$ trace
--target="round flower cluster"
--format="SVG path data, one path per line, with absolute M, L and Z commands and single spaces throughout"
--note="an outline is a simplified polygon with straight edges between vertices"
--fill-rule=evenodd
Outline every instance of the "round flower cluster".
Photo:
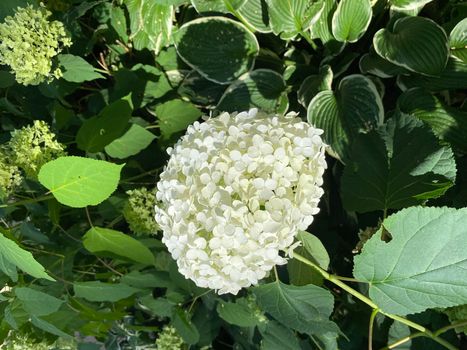
M 153 216 L 153 209 L 156 203 L 155 191 L 151 191 L 144 187 L 127 191 L 129 197 L 123 209 L 123 214 L 125 219 L 129 225 L 131 231 L 137 234 L 153 234 L 157 232 L 158 228 Z
M 41 167 L 49 161 L 65 155 L 64 146 L 55 139 L 55 135 L 50 129 L 46 122 L 39 120 L 35 120 L 32 126 L 26 126 L 11 133 L 11 139 L 5 148 L 11 162 L 23 170 L 28 178 L 35 179 Z
M 156 341 L 156 349 L 159 350 L 175 350 L 175 349 L 179 350 L 183 349 L 184 341 L 177 332 L 175 328 L 171 326 L 165 326 L 160 333 Z
M 14 17 L 9 16 L 5 18 L 4 23 L 0 23 L 0 64 L 5 64 L 10 66 L 15 76 L 17 82 L 26 85 L 36 85 L 62 76 L 59 67 L 52 72 L 53 58 L 60 53 L 63 47 L 71 46 L 71 41 L 65 31 L 63 23 L 56 21 L 49 22 L 47 19 L 51 14 L 51 12 L 42 7 L 36 8 L 30 5 L 24 8 L 18 7 L 15 13 Z
M 163 231 L 163 241 L 177 263 L 181 273 L 199 286 L 214 289 L 220 294 L 227 293 L 236 294 L 242 288 L 255 284 L 267 275 L 274 265 L 287 263 L 281 252 L 291 252 L 297 231 L 306 229 L 313 222 L 313 216 L 319 212 L 318 204 L 322 194 L 323 174 L 326 167 L 324 152 L 325 146 L 321 138 L 322 130 L 314 128 L 291 113 L 285 116 L 259 114 L 255 108 L 249 111 L 231 115 L 225 113 L 201 123 L 196 122 L 188 128 L 187 133 L 168 153 L 171 157 L 157 185 L 157 198 L 161 203 L 155 207 L 156 220 Z
M 22 178 L 21 173 L 18 167 L 13 164 L 11 164 L 6 154 L 0 149 L 0 200 L 5 198 L 9 196 L 16 188 L 20 186 L 22 182 Z

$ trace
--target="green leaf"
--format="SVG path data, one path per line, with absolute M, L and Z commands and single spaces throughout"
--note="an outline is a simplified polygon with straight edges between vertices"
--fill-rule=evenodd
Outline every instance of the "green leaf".
M 105 148 L 106 153 L 113 158 L 124 159 L 137 154 L 144 149 L 148 147 L 155 138 L 155 135 L 145 129 L 137 124 L 132 124 L 130 128 L 124 135 L 108 144 Z
M 174 35 L 174 42 L 179 56 L 191 67 L 208 79 L 218 83 L 225 84 L 232 82 L 252 68 L 255 58 L 259 51 L 259 46 L 255 36 L 242 24 L 224 17 L 206 17 L 191 21 L 183 25 Z
M 189 318 L 188 314 L 182 309 L 178 309 L 174 314 L 172 320 L 173 325 L 176 329 L 178 333 L 183 338 L 184 342 L 190 345 L 196 344 L 199 340 L 200 337 L 199 332 Z
M 389 329 L 388 338 L 388 345 L 389 345 L 403 338 L 409 337 L 411 333 L 410 328 L 406 325 L 400 322 L 396 321 L 394 321 L 390 327 Z M 398 350 L 410 350 L 412 345 L 412 341 L 410 340 L 398 346 L 397 347 Z
M 429 308 L 441 308 L 460 305 L 467 303 L 467 238 L 467 209 L 412 207 L 403 210 L 389 217 L 383 222 L 383 226 L 364 246 L 362 253 L 355 258 L 354 276 L 359 280 L 369 282 L 369 297 L 385 312 L 403 315 L 421 312 Z M 384 228 L 392 237 L 391 241 L 387 243 L 381 240 L 381 235 Z
M 142 243 L 132 237 L 121 232 L 110 229 L 97 227 L 92 227 L 83 237 L 83 246 L 89 251 L 93 253 L 109 252 L 149 266 L 154 264 L 154 257 L 150 250 Z
M 376 53 L 372 47 L 368 54 L 364 54 L 360 59 L 359 64 L 360 71 L 364 74 L 372 74 L 377 76 L 381 78 L 389 78 L 395 76 L 399 74 L 405 74 L 409 72 L 404 68 L 396 65 L 384 59 Z
M 414 88 L 404 92 L 399 98 L 397 102 L 398 108 L 402 113 L 409 114 L 421 120 L 430 126 L 437 137 L 448 142 L 454 147 L 467 153 L 467 113 L 461 111 L 455 108 L 444 105 L 440 100 L 423 89 L 418 88 Z
M 298 286 L 287 285 L 279 281 L 255 287 L 253 291 L 257 298 L 257 302 L 261 309 L 268 313 L 285 326 L 296 330 L 303 333 L 320 333 L 338 330 L 337 326 L 328 319 L 333 310 L 334 299 L 330 292 L 314 285 Z
M 243 298 L 239 298 L 234 302 L 226 302 L 222 301 L 218 303 L 217 307 L 217 311 L 220 317 L 224 320 L 230 324 L 235 325 L 241 327 L 252 327 L 256 326 L 259 322 L 258 318 L 255 314 L 253 309 L 249 306 L 247 300 Z
M 54 325 L 46 321 L 35 316 L 31 316 L 31 322 L 34 326 L 39 328 L 47 332 L 55 335 L 65 339 L 73 339 L 71 338 L 73 337 L 59 329 Z
M 467 18 L 465 18 L 457 24 L 452 30 L 450 34 L 449 41 L 449 45 L 451 50 L 451 54 L 455 56 L 461 60 L 465 63 L 467 63 Z
M 21 302 L 23 309 L 31 315 L 38 316 L 43 316 L 48 315 L 57 311 L 64 302 L 64 301 L 47 294 L 30 288 L 22 287 L 18 287 L 14 289 L 14 291 L 16 296 Z
M 152 314 L 162 317 L 172 317 L 172 312 L 174 305 L 165 298 L 160 298 L 155 299 L 152 295 L 148 295 L 138 299 L 138 304 L 143 310 L 148 311 Z
M 139 288 L 166 288 L 171 285 L 171 281 L 167 272 L 161 271 L 145 272 L 141 272 L 134 270 L 123 276 L 120 281 L 131 286 Z
M 173 24 L 174 10 L 173 6 L 165 4 L 161 4 L 157 1 L 145 0 L 123 0 L 128 10 L 130 21 L 130 28 L 131 32 L 130 39 L 133 43 L 133 47 L 137 50 L 149 49 L 155 51 L 156 54 L 165 46 L 170 43 Z
M 310 28 L 311 38 L 314 39 L 320 39 L 324 45 L 326 49 L 326 54 L 335 55 L 339 54 L 343 49 L 345 47 L 345 43 L 340 42 L 335 39 L 332 32 L 332 21 L 333 15 L 337 7 L 337 0 L 324 0 L 324 6 L 322 11 L 316 23 L 312 24 Z
M 47 163 L 41 168 L 38 177 L 40 183 L 50 191 L 59 202 L 68 206 L 76 208 L 81 208 L 90 205 L 97 205 L 106 199 L 116 190 L 120 177 L 120 171 L 124 165 L 113 164 L 108 162 L 81 157 L 71 156 L 57 158 Z
M 448 147 L 441 146 L 429 127 L 413 117 L 402 115 L 396 118 L 392 118 L 377 130 L 358 136 L 353 145 L 350 160 L 344 171 L 342 179 L 342 195 L 343 203 L 346 209 L 361 212 L 377 210 L 397 209 L 423 202 L 430 198 L 435 198 L 443 194 L 453 184 L 456 174 L 456 166 L 452 150 Z
M 324 130 L 324 139 L 341 158 L 345 160 L 350 142 L 359 132 L 371 130 L 381 124 L 384 116 L 383 105 L 380 96 L 374 83 L 369 79 L 361 75 L 348 75 L 341 81 L 336 92 L 327 90 L 319 92 L 311 101 L 308 107 L 307 116 L 309 123 Z
M 295 0 L 266 0 L 269 9 L 270 25 L 274 34 L 279 35 L 280 33 L 284 33 L 282 37 L 285 38 L 291 38 L 309 29 L 313 24 L 317 22 L 325 4 L 321 1 Z
M 123 299 L 127 298 L 142 290 L 134 288 L 122 283 L 111 284 L 98 281 L 90 281 L 88 282 L 75 282 L 73 286 L 75 297 L 82 298 L 92 302 L 116 302 Z
M 229 13 L 232 10 L 236 10 L 244 4 L 246 0 L 191 0 L 191 3 L 198 13 L 215 12 Z
M 274 321 L 269 321 L 266 326 L 265 330 L 260 330 L 262 336 L 261 345 L 261 350 L 301 350 L 300 344 L 298 339 L 294 332 L 290 329 L 285 327 L 278 323 Z
M 312 258 L 311 260 L 319 265 L 322 269 L 327 270 L 329 266 L 330 260 L 329 256 L 324 246 L 319 239 L 314 235 L 308 232 L 304 231 L 299 231 L 296 237 L 303 245 L 306 251 Z
M 16 267 L 30 275 L 36 278 L 43 278 L 51 281 L 55 281 L 46 272 L 44 267 L 36 261 L 31 253 L 21 248 L 13 241 L 7 238 L 0 232 L 0 269 L 13 280 L 16 281 L 17 277 Z
M 160 126 L 161 134 L 168 139 L 173 134 L 184 130 L 201 116 L 202 112 L 189 102 L 183 100 L 175 99 L 176 100 L 171 100 L 156 106 L 155 111 Z
M 257 69 L 242 76 L 235 82 L 226 89 L 217 106 L 217 110 L 230 112 L 239 111 L 244 111 L 254 107 L 258 108 L 266 112 L 279 112 L 286 98 L 286 85 L 281 75 L 269 69 Z
M 261 33 L 268 33 L 272 31 L 270 27 L 270 23 L 268 7 L 265 0 L 246 0 L 242 6 L 237 10 L 237 17 L 241 17 L 246 23 L 257 31 Z
M 323 65 L 320 69 L 318 74 L 311 75 L 306 78 L 303 81 L 297 93 L 298 97 L 298 100 L 306 109 L 313 98 L 313 97 L 321 91 L 331 90 L 331 86 L 333 78 L 333 73 L 329 65 Z
M 62 54 L 58 56 L 59 65 L 63 72 L 62 78 L 70 82 L 80 83 L 81 82 L 104 78 L 103 76 L 95 71 L 94 67 L 82 58 L 78 56 L 76 56 L 69 54 Z
M 394 8 L 396 8 L 402 10 L 410 10 L 415 9 L 421 7 L 430 2 L 434 0 L 390 0 L 390 2 Z
M 227 87 L 224 85 L 217 84 L 205 78 L 195 70 L 193 70 L 187 74 L 178 89 L 178 93 L 183 97 L 189 99 L 192 103 L 199 104 L 205 106 L 211 106 L 217 104 Z
M 394 64 L 420 74 L 431 76 L 436 76 L 442 73 L 446 66 L 449 55 L 449 49 L 447 36 L 443 29 L 437 24 L 428 18 L 407 16 L 399 19 L 394 24 L 392 30 L 386 29 L 381 29 L 374 35 L 373 42 L 376 53 L 388 61 Z
M 370 0 L 341 0 L 338 5 L 332 19 L 332 33 L 337 40 L 341 42 L 355 42 L 359 40 L 366 31 L 371 21 L 372 15 L 372 9 Z
M 408 89 L 414 87 L 421 87 L 434 92 L 451 89 L 467 89 L 467 62 L 464 62 L 454 57 L 450 57 L 446 67 L 438 77 L 431 77 L 419 75 L 408 75 L 410 76 L 400 75 L 398 78 L 398 85 L 401 86 L 402 90 Z
M 14 85 L 16 82 L 15 77 L 12 73 L 5 71 L 0 71 L 0 88 L 2 89 L 7 88 Z
M 105 146 L 109 144 L 114 140 L 118 138 L 124 134 L 128 127 L 128 123 L 132 113 L 133 107 L 130 95 L 125 97 L 114 102 L 107 106 L 96 116 L 86 120 L 84 122 L 78 131 L 76 137 L 77 144 L 79 148 L 88 152 L 95 153 L 103 150 Z

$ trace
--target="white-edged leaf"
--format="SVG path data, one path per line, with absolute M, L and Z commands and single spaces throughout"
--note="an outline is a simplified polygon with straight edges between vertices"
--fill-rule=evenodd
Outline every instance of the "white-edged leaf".
M 115 302 L 129 297 L 141 291 L 141 290 L 127 285 L 123 283 L 116 283 L 114 284 L 97 281 L 91 281 L 87 282 L 76 282 L 72 285 L 75 293 L 75 297 L 82 298 L 92 302 Z
M 362 253 L 355 257 L 354 276 L 359 280 L 369 282 L 369 297 L 385 312 L 403 315 L 421 312 L 429 308 L 441 308 L 460 305 L 467 303 L 467 238 L 467 209 L 412 207 L 400 211 L 384 220 L 383 227 L 364 245 Z M 380 239 L 383 229 L 391 235 L 391 241 L 387 243 Z
M 357 42 L 366 31 L 371 21 L 372 15 L 372 9 L 370 0 L 341 0 L 338 5 L 336 10 L 333 15 L 332 22 L 332 32 L 334 37 L 341 42 Z
M 344 160 L 348 151 L 348 147 L 351 141 L 359 132 L 366 131 L 373 129 L 382 123 L 384 113 L 382 101 L 376 87 L 372 81 L 365 76 L 356 74 L 357 75 L 350 75 L 341 80 L 336 92 L 328 90 L 319 92 L 311 101 L 308 107 L 307 116 L 309 123 L 324 130 L 324 138 L 326 143 L 330 145 L 335 152 Z
M 82 58 L 78 56 L 76 56 L 69 54 L 62 54 L 58 56 L 59 65 L 62 70 L 62 78 L 67 81 L 72 82 L 78 83 L 86 81 L 91 81 L 97 79 L 104 78 L 101 74 L 95 71 L 94 67 Z
M 226 84 L 231 82 L 251 69 L 255 59 L 259 51 L 259 45 L 255 36 L 242 24 L 236 21 L 223 17 L 204 17 L 185 23 L 174 35 L 174 43 L 180 57 L 191 67 L 208 79 L 221 84 Z
M 461 60 L 465 63 L 467 63 L 467 18 L 462 19 L 452 30 L 450 34 L 449 41 L 449 45 L 451 50 L 451 54 L 455 56 Z
M 299 103 L 302 104 L 306 109 L 315 95 L 321 91 L 327 90 L 331 90 L 331 86 L 333 78 L 333 73 L 329 65 L 325 65 L 320 68 L 318 74 L 311 75 L 304 79 L 297 93 Z
M 419 8 L 432 1 L 434 0 L 390 0 L 390 2 L 394 8 L 400 9 L 403 10 L 410 10 Z
M 108 155 L 114 158 L 123 159 L 137 154 L 144 149 L 148 147 L 155 138 L 155 135 L 148 131 L 143 127 L 137 124 L 132 124 L 128 131 L 124 135 L 117 139 L 116 139 L 106 146 L 105 145 L 105 150 Z
M 436 76 L 442 73 L 446 66 L 449 55 L 449 49 L 447 36 L 443 28 L 431 20 L 423 17 L 417 17 L 409 16 L 398 19 L 394 24 L 392 30 L 386 29 L 381 29 L 374 35 L 373 44 L 376 53 L 388 61 L 394 64 L 402 67 L 414 72 L 429 76 Z
M 372 74 L 377 76 L 381 78 L 389 78 L 395 76 L 399 74 L 405 74 L 409 72 L 404 68 L 396 65 L 386 60 L 377 54 L 371 47 L 369 53 L 362 55 L 359 61 L 359 65 L 360 71 L 364 74 Z
M 93 253 L 111 253 L 143 264 L 150 265 L 154 265 L 154 257 L 150 250 L 141 242 L 130 236 L 118 231 L 106 228 L 97 227 L 93 227 L 86 232 L 86 233 L 83 237 L 83 246 L 89 251 Z
M 241 18 L 249 24 L 252 28 L 261 33 L 268 33 L 272 31 L 270 27 L 270 23 L 268 7 L 265 0 L 246 0 L 242 6 L 237 10 L 237 15 L 243 17 Z
M 240 8 L 247 0 L 191 0 L 191 3 L 198 13 L 203 13 L 216 12 L 227 13 Z
M 124 165 L 118 165 L 104 161 L 81 157 L 73 156 L 67 156 L 58 158 L 47 163 L 41 168 L 38 177 L 39 182 L 50 191 L 59 202 L 68 206 L 76 208 L 81 208 L 90 205 L 97 205 L 109 197 L 117 188 L 120 177 L 120 171 Z

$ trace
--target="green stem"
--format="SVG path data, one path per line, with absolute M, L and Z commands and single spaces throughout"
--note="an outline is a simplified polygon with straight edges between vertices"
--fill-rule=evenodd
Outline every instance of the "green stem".
M 308 43 L 312 48 L 315 51 L 319 50 L 318 49 L 318 47 L 311 38 L 309 34 L 305 31 L 301 31 L 300 34 Z
M 373 309 L 376 311 L 375 315 L 379 312 L 387 317 L 402 323 L 408 326 L 421 332 L 425 336 L 430 338 L 441 345 L 450 350 L 456 350 L 456 348 L 451 344 L 443 339 L 438 337 L 439 334 L 433 333 L 424 327 L 418 324 L 403 317 L 381 311 L 379 307 L 370 299 L 346 284 L 340 280 L 335 276 L 329 273 L 316 264 L 297 253 L 293 252 L 293 257 L 307 265 L 312 267 L 316 270 L 327 280 L 331 282 L 371 307 Z
M 374 322 L 375 318 L 379 311 L 379 309 L 373 309 L 373 310 L 370 317 L 369 324 L 368 343 L 368 350 L 372 350 L 373 349 L 372 345 L 373 341 L 373 336 Z
M 33 203 L 35 203 L 48 200 L 53 198 L 54 196 L 50 194 L 49 195 L 45 195 L 40 197 L 23 200 L 11 203 L 3 204 L 0 205 L 0 208 L 6 208 L 18 206 Z

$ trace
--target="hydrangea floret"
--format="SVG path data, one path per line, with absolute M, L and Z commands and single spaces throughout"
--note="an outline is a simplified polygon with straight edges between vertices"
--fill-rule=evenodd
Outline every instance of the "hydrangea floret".
M 11 162 L 23 170 L 28 178 L 35 179 L 42 165 L 58 157 L 66 155 L 63 145 L 57 141 L 55 135 L 50 129 L 46 122 L 39 120 L 35 120 L 33 125 L 24 127 L 20 129 L 14 130 L 11 134 L 11 139 L 8 144 L 8 155 Z
M 4 151 L 0 148 L 0 199 L 4 199 L 14 192 L 14 190 L 20 186 L 22 182 L 22 177 L 20 169 L 15 165 L 11 164 L 7 156 Z
M 323 174 L 326 168 L 325 155 L 325 145 L 320 136 L 323 131 L 303 122 L 294 112 L 283 116 L 260 113 L 255 109 L 237 114 L 222 113 L 219 117 L 209 119 L 202 123 L 195 122 L 173 148 L 167 149 L 170 157 L 157 185 L 157 198 L 160 202 L 155 208 L 155 217 L 163 232 L 163 241 L 177 263 L 180 272 L 199 286 L 217 290 L 219 294 L 229 293 L 236 294 L 242 288 L 257 284 L 277 264 L 286 264 L 285 254 L 292 250 L 296 233 L 307 228 L 313 222 L 313 216 L 319 212 L 318 204 L 322 194 Z
M 158 230 L 158 226 L 154 220 L 154 213 L 153 209 L 156 203 L 155 191 L 152 191 L 145 187 L 127 191 L 129 197 L 123 209 L 123 214 L 125 219 L 129 225 L 131 231 L 136 234 L 155 234 Z
M 156 349 L 159 350 L 175 350 L 175 349 L 179 350 L 183 349 L 184 342 L 180 335 L 179 335 L 174 327 L 170 326 L 165 326 L 160 333 L 156 341 Z
M 17 82 L 24 85 L 36 85 L 46 81 L 50 81 L 61 76 L 61 70 L 58 68 L 53 69 L 53 58 L 59 54 L 64 47 L 69 47 L 72 43 L 65 30 L 63 23 L 56 21 L 49 21 L 48 18 L 52 13 L 43 7 L 35 7 L 30 5 L 26 7 L 18 7 L 13 17 L 11 16 L 6 17 L 3 23 L 0 23 L 0 64 L 9 65 L 15 76 Z

